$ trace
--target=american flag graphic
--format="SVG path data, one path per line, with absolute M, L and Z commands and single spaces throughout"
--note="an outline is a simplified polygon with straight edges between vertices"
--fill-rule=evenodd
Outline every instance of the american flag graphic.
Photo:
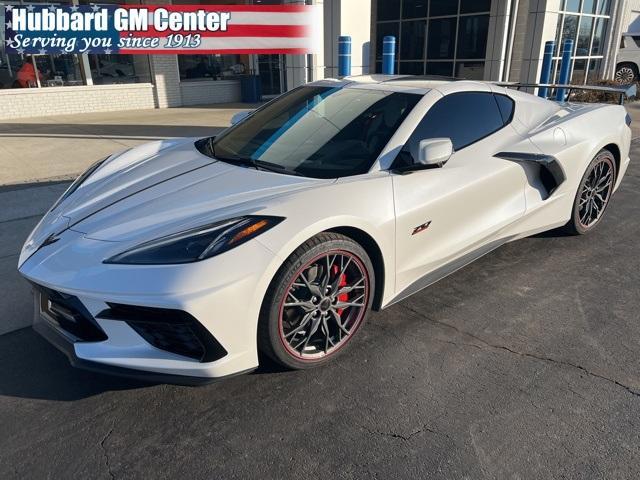
M 85 5 L 64 6 L 40 4 L 28 5 L 0 5 L 4 13 L 4 43 L 6 53 L 31 54 L 79 53 L 132 54 L 189 54 L 208 53 L 239 54 L 304 54 L 318 52 L 322 19 L 317 7 L 302 5 Z M 80 31 L 37 28 L 25 28 L 24 22 L 19 25 L 13 19 L 17 18 L 13 13 L 20 10 L 35 17 L 39 14 L 85 14 L 89 17 L 99 13 L 106 18 L 106 29 L 99 31 L 93 25 Z M 171 30 L 152 22 L 158 9 L 192 15 L 198 12 L 228 13 L 227 29 Z M 144 30 L 120 29 L 116 28 L 116 18 L 126 17 L 130 10 L 148 11 L 148 28 Z

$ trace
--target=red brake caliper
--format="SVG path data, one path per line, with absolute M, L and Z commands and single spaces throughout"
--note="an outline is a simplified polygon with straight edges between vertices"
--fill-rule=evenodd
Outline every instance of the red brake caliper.
M 339 282 L 338 287 L 341 288 L 347 285 L 346 274 L 343 273 L 340 277 L 340 281 Z M 339 302 L 346 302 L 348 299 L 348 295 L 347 293 L 343 293 L 337 296 L 337 298 Z M 338 273 L 339 272 L 337 264 L 332 267 L 334 275 Z M 341 316 L 344 309 L 342 308 L 341 308 L 337 310 L 337 314 Z

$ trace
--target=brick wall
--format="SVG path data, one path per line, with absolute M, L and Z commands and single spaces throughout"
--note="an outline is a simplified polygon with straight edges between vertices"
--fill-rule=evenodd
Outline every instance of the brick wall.
M 182 100 L 180 86 L 180 79 L 176 55 L 151 55 L 150 58 L 153 78 L 154 76 L 156 107 L 161 108 L 182 106 Z
M 182 105 L 186 106 L 204 104 L 209 104 L 233 102 L 237 102 L 241 101 L 241 94 L 240 81 L 236 80 L 222 80 L 218 81 L 204 81 L 184 82 L 180 84 L 180 88 L 182 99 Z
M 514 33 L 512 54 L 510 71 L 507 80 L 518 82 L 523 78 L 522 71 L 523 58 L 525 50 L 525 41 L 527 30 L 527 24 L 529 13 L 529 0 L 519 0 L 516 23 L 516 28 Z
M 93 112 L 154 108 L 156 104 L 154 97 L 154 87 L 150 84 L 120 84 L 114 85 L 59 87 L 52 87 L 36 89 L 14 89 L 0 90 L 0 118 L 4 119 Z

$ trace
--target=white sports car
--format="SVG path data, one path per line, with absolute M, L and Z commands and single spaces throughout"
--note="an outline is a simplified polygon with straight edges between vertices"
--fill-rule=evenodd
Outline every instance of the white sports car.
M 215 138 L 157 141 L 103 159 L 79 177 L 44 217 L 24 244 L 18 270 L 35 286 L 35 328 L 80 367 L 167 382 L 200 383 L 257 368 L 260 351 L 289 369 L 320 365 L 344 350 L 362 326 L 369 310 L 388 307 L 507 242 L 560 226 L 578 235 L 597 227 L 628 166 L 631 137 L 628 114 L 621 105 L 555 103 L 505 86 L 473 81 L 449 81 L 403 76 L 368 76 L 315 82 L 289 92 L 249 114 L 235 116 L 234 125 Z M 623 89 L 608 89 L 623 96 Z

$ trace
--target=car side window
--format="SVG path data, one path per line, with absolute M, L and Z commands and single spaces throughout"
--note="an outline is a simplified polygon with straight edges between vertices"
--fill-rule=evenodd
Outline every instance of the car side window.
M 504 127 L 511 119 L 513 112 L 513 101 L 508 97 L 500 95 L 505 98 L 498 100 L 491 92 L 463 92 L 447 95 L 432 106 L 418 125 L 399 154 L 394 164 L 394 168 L 416 164 L 420 140 L 443 137 L 450 138 L 453 144 L 454 150 L 458 151 L 488 136 Z
M 515 108 L 515 102 L 511 98 L 506 95 L 498 94 L 494 94 L 494 97 L 498 105 L 503 121 L 504 125 L 508 124 L 512 121 Z

